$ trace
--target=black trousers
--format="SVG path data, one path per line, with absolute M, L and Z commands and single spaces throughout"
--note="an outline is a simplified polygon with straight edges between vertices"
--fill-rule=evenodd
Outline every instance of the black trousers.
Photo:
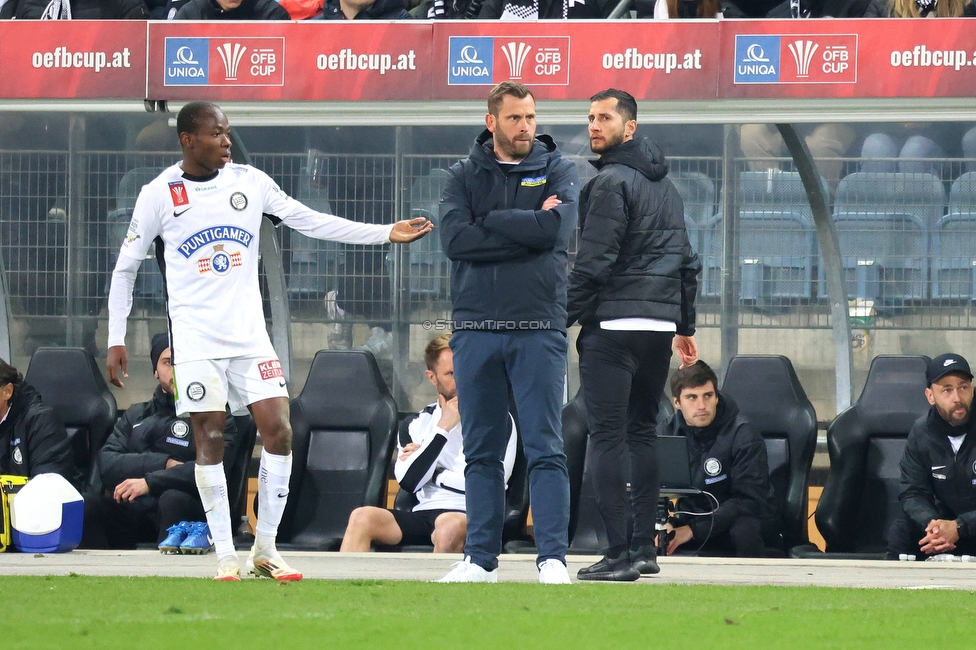
M 138 543 L 160 543 L 167 535 L 167 528 L 181 521 L 205 521 L 205 514 L 199 496 L 176 490 L 167 490 L 160 495 L 154 508 L 148 500 L 140 503 L 147 496 L 139 497 L 134 503 L 116 503 L 111 496 L 99 496 L 85 499 L 84 527 L 80 547 L 92 549 L 135 549 Z
M 900 554 L 914 555 L 917 559 L 922 560 L 926 559 L 930 556 L 920 551 L 919 541 L 926 535 L 925 531 L 903 512 L 893 520 L 886 535 L 887 548 L 886 559 L 898 560 Z M 950 552 L 956 555 L 976 555 L 976 538 L 968 537 L 959 539 L 956 543 L 956 549 Z
M 674 333 L 667 332 L 625 331 L 605 330 L 585 327 L 579 336 L 580 370 L 591 445 L 591 472 L 598 508 L 606 526 L 609 549 L 631 544 L 627 536 L 628 510 L 626 484 L 630 482 L 633 525 L 632 538 L 643 544 L 651 543 L 655 534 L 655 519 L 660 488 L 656 445 L 656 423 L 661 396 L 667 379 Z

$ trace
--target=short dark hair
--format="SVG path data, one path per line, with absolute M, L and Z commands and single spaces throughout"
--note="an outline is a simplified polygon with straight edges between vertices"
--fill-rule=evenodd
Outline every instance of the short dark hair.
M 694 364 L 685 368 L 677 370 L 672 376 L 670 384 L 671 392 L 674 399 L 679 399 L 682 391 L 687 388 L 697 388 L 705 385 L 709 382 L 712 382 L 714 388 L 718 390 L 718 380 L 714 371 L 703 361 L 699 360 Z
M 4 386 L 8 384 L 18 384 L 23 381 L 23 376 L 17 370 L 17 369 L 10 365 L 4 360 L 0 358 L 0 386 Z
M 183 106 L 177 117 L 177 135 L 184 133 L 196 134 L 200 126 L 200 118 L 205 115 L 210 114 L 215 116 L 222 112 L 220 108 L 214 103 L 207 101 L 193 101 Z
M 535 100 L 534 96 L 527 86 L 518 82 L 510 81 L 505 81 L 496 85 L 490 92 L 487 100 L 488 112 L 496 117 L 503 101 L 504 96 L 509 95 L 521 100 L 527 97 L 532 97 L 533 101 Z
M 591 102 L 595 102 L 613 98 L 617 100 L 616 110 L 623 118 L 625 122 L 637 119 L 637 103 L 633 96 L 625 91 L 612 88 L 610 88 L 593 95 L 590 99 Z
M 433 373 L 443 351 L 449 349 L 449 342 L 451 337 L 451 333 L 446 333 L 432 339 L 427 345 L 425 349 L 424 356 L 425 362 L 427 369 Z

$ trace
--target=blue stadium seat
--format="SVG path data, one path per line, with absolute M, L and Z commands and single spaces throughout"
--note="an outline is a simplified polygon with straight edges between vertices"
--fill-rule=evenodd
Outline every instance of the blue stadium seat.
M 436 230 L 439 225 L 439 201 L 449 177 L 448 171 L 443 169 L 432 169 L 427 175 L 416 178 L 411 185 L 410 194 L 410 218 L 423 217 L 429 219 L 435 226 L 435 235 L 422 238 L 409 246 L 409 289 L 411 293 L 445 298 L 448 284 L 449 261 L 440 248 L 440 238 L 436 234 Z
M 945 195 L 941 180 L 929 174 L 883 173 L 857 172 L 842 179 L 837 190 L 834 213 L 848 297 L 873 300 L 880 304 L 893 304 L 926 298 L 928 294 L 929 234 L 937 225 L 945 210 Z M 820 294 L 826 297 L 826 289 L 821 270 Z
M 137 167 L 127 171 L 122 178 L 117 189 L 116 207 L 108 216 L 109 243 L 111 250 L 113 265 L 130 223 L 137 197 L 143 187 L 154 179 L 163 171 L 163 167 Z M 153 301 L 162 301 L 164 297 L 164 284 L 162 275 L 156 263 L 154 248 L 150 248 L 146 258 L 141 265 L 136 278 L 133 294 L 134 300 Z
M 741 172 L 738 197 L 739 215 L 739 262 L 741 271 L 739 300 L 765 306 L 791 301 L 809 299 L 811 295 L 816 248 L 815 229 L 808 197 L 798 173 L 770 170 L 761 172 Z M 723 218 L 720 212 L 703 229 L 703 295 L 719 296 L 721 289 Z
M 328 291 L 334 288 L 338 267 L 342 261 L 343 244 L 310 238 L 294 230 L 290 230 L 290 260 L 287 284 L 287 292 L 290 302 L 296 306 L 305 301 L 321 300 Z M 297 200 L 316 211 L 332 214 L 328 193 L 328 173 L 318 167 L 317 163 L 324 164 L 319 158 L 322 153 L 311 149 L 293 194 Z
M 932 297 L 939 299 L 963 299 L 976 301 L 976 173 L 969 172 L 956 179 L 950 188 L 948 214 L 939 220 L 932 235 Z

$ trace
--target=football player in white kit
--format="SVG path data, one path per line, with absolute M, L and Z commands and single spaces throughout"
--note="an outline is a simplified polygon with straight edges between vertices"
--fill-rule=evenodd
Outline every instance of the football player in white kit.
M 217 105 L 207 102 L 190 102 L 179 113 L 176 125 L 184 158 L 141 189 L 113 275 L 109 297 L 108 373 L 111 382 L 122 388 L 119 371 L 127 377 L 126 321 L 131 309 L 133 287 L 139 266 L 153 243 L 164 274 L 178 414 L 190 414 L 197 452 L 195 476 L 218 557 L 217 581 L 240 581 L 241 569 L 234 547 L 223 461 L 223 433 L 226 404 L 235 414 L 250 410 L 263 440 L 259 474 L 259 515 L 255 540 L 245 567 L 247 572 L 281 581 L 302 579 L 302 574 L 287 565 L 274 546 L 277 530 L 287 499 L 292 460 L 288 394 L 282 370 L 265 325 L 258 279 L 259 230 L 264 217 L 314 238 L 353 244 L 407 243 L 425 236 L 433 225 L 422 217 L 386 226 L 363 224 L 314 211 L 286 195 L 267 174 L 250 166 L 232 163 L 229 121 Z

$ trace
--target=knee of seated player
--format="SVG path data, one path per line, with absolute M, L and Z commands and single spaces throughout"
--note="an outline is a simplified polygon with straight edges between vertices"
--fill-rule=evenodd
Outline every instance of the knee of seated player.
M 355 509 L 350 513 L 346 531 L 346 535 L 367 536 L 373 538 L 378 530 L 382 528 L 385 522 L 384 515 L 388 512 L 383 509 L 371 506 L 363 506 Z
M 436 550 L 444 552 L 462 552 L 466 536 L 466 517 L 465 513 L 456 512 L 442 513 L 435 522 L 435 528 L 431 538 Z

